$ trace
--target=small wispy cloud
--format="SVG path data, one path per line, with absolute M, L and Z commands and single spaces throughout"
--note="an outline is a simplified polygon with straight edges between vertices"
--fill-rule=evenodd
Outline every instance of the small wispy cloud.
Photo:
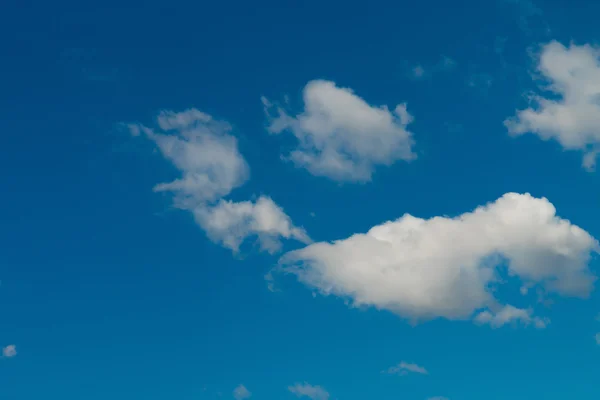
M 390 374 L 398 375 L 402 376 L 406 375 L 410 373 L 415 373 L 424 375 L 428 375 L 430 373 L 423 367 L 413 363 L 409 363 L 402 361 L 397 365 L 389 368 L 383 372 Z
M 233 397 L 237 400 L 243 400 L 251 397 L 252 393 L 243 385 L 241 384 L 234 389 L 233 393 Z
M 543 318 L 532 315 L 532 309 L 520 309 L 510 305 L 506 305 L 501 309 L 494 313 L 486 310 L 478 314 L 475 318 L 475 322 L 482 325 L 487 324 L 494 328 L 498 328 L 508 324 L 520 323 L 524 325 L 528 325 L 533 324 L 538 329 L 545 329 L 550 322 L 549 318 Z
M 493 85 L 494 79 L 490 74 L 484 73 L 473 73 L 468 77 L 467 81 L 467 85 L 471 88 L 477 89 L 487 94 L 488 89 Z
M 328 400 L 330 395 L 325 389 L 320 386 L 312 385 L 306 382 L 302 383 L 304 384 L 298 383 L 288 387 L 289 391 L 294 394 L 298 397 L 306 397 L 312 400 Z
M 454 59 L 443 55 L 437 63 L 428 65 L 424 65 L 420 63 L 412 66 L 409 73 L 410 77 L 414 79 L 420 79 L 429 78 L 433 75 L 442 72 L 448 71 L 456 67 L 457 63 Z
M 424 76 L 425 75 L 425 71 L 423 67 L 421 65 L 417 65 L 412 69 L 412 73 L 415 78 L 420 78 Z
M 11 358 L 16 356 L 17 354 L 16 346 L 13 344 L 14 345 L 9 345 L 3 348 L 2 351 L 2 357 L 5 358 Z

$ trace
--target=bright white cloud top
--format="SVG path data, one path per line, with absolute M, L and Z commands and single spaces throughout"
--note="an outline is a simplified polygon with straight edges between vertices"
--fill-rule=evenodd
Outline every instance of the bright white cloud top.
M 129 124 L 129 130 L 136 136 L 142 133 L 156 144 L 162 155 L 174 165 L 181 173 L 181 177 L 172 181 L 156 185 L 154 190 L 173 193 L 175 206 L 192 212 L 196 221 L 206 232 L 210 239 L 236 252 L 244 241 L 251 237 L 256 237 L 261 248 L 272 253 L 280 248 L 282 238 L 298 240 L 308 244 L 310 240 L 304 229 L 294 226 L 287 214 L 270 197 L 262 196 L 254 202 L 250 201 L 234 202 L 222 199 L 234 189 L 245 183 L 249 177 L 249 168 L 238 148 L 237 140 L 231 133 L 231 126 L 226 122 L 214 120 L 211 116 L 196 109 L 189 109 L 181 112 L 162 111 L 157 118 L 158 128 L 153 129 L 137 124 Z
M 537 68 L 540 75 L 548 83 L 542 87 L 548 94 L 532 96 L 533 106 L 523 110 L 519 110 L 515 116 L 506 120 L 505 124 L 512 135 L 531 133 L 538 135 L 542 140 L 557 140 L 564 149 L 584 151 L 583 166 L 589 169 L 595 168 L 596 157 L 600 148 L 600 49 L 587 45 L 580 46 L 573 44 L 567 47 L 553 40 L 542 48 Z
M 548 292 L 567 296 L 586 297 L 592 289 L 595 279 L 588 266 L 591 254 L 598 251 L 600 245 L 589 233 L 565 220 L 557 217 L 555 208 L 546 198 L 535 198 L 528 194 L 508 193 L 494 202 L 454 218 L 442 217 L 423 219 L 406 214 L 400 218 L 371 228 L 366 234 L 356 234 L 348 238 L 330 243 L 320 242 L 286 254 L 280 260 L 280 268 L 286 272 L 295 274 L 300 281 L 326 295 L 331 294 L 351 299 L 355 306 L 371 306 L 389 310 L 408 319 L 419 321 L 442 317 L 449 319 L 469 319 L 478 311 L 489 308 L 489 314 L 480 315 L 479 322 L 486 322 L 498 326 L 515 319 L 532 319 L 513 308 L 503 308 L 490 286 L 500 283 L 497 266 L 505 263 L 510 274 L 518 276 L 526 285 L 536 285 Z
M 314 175 L 326 177 L 341 182 L 363 182 L 371 180 L 372 174 L 377 166 L 389 166 L 399 160 L 409 161 L 414 159 L 412 134 L 406 128 L 414 118 L 407 112 L 406 104 L 399 104 L 391 111 L 385 106 L 372 106 L 348 88 L 339 88 L 334 82 L 319 80 L 308 82 L 303 91 L 304 111 L 292 117 L 280 107 L 276 107 L 263 97 L 263 102 L 269 121 L 269 132 L 276 134 L 289 130 L 297 139 L 299 145 L 287 157 L 299 167 L 304 168 Z

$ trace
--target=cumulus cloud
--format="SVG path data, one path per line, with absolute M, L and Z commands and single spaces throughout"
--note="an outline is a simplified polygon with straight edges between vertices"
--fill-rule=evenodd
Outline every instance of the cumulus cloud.
M 293 225 L 286 213 L 270 197 L 262 196 L 255 202 L 250 201 L 234 202 L 222 199 L 234 189 L 245 183 L 249 177 L 249 167 L 238 149 L 237 139 L 231 134 L 232 127 L 227 122 L 214 120 L 211 116 L 196 109 L 189 109 L 181 112 L 163 111 L 157 116 L 157 128 L 153 129 L 139 124 L 128 124 L 129 130 L 135 137 L 143 134 L 155 143 L 162 155 L 180 171 L 181 177 L 170 182 L 160 183 L 154 187 L 155 192 L 172 192 L 175 206 L 192 212 L 197 223 L 206 231 L 209 238 L 236 252 L 244 241 L 251 237 L 256 237 L 262 249 L 273 252 L 280 248 L 280 238 L 299 240 L 307 244 L 310 240 L 304 230 Z
M 177 113 L 170 111 L 162 111 L 157 118 L 159 132 L 143 126 L 131 124 L 130 129 L 135 133 L 142 132 L 157 145 L 163 156 L 168 160 L 180 171 L 182 176 L 174 181 L 162 183 L 155 186 L 154 191 L 168 191 L 174 193 L 177 204 L 182 207 L 192 207 L 200 203 L 216 200 L 228 194 L 235 188 L 242 185 L 249 178 L 249 167 L 238 149 L 237 139 L 230 134 L 231 127 L 227 122 L 216 121 L 209 115 L 193 109 Z
M 243 400 L 251 397 L 251 392 L 243 385 L 241 384 L 235 388 L 233 392 L 233 397 L 237 400 Z
M 409 161 L 414 159 L 412 134 L 406 128 L 414 118 L 407 112 L 406 104 L 399 104 L 391 111 L 385 106 L 372 106 L 348 88 L 340 88 L 332 81 L 316 80 L 308 83 L 303 90 L 304 111 L 292 117 L 286 111 L 263 98 L 266 113 L 269 119 L 268 132 L 276 134 L 289 130 L 296 138 L 299 145 L 287 157 L 299 167 L 307 169 L 313 175 L 326 177 L 341 182 L 364 182 L 370 180 L 376 166 L 388 166 L 399 160 Z
M 279 238 L 294 239 L 304 243 L 309 243 L 310 239 L 304 230 L 294 226 L 291 220 L 283 210 L 268 197 L 262 196 L 254 202 L 248 201 L 236 202 L 221 200 L 213 207 L 199 207 L 193 210 L 196 220 L 207 233 L 208 237 L 237 252 L 244 238 L 254 235 L 258 236 L 262 249 L 272 253 L 279 250 L 281 244 Z
M 289 391 L 294 394 L 298 397 L 305 397 L 309 398 L 313 400 L 328 400 L 330 395 L 325 389 L 320 386 L 314 386 L 309 384 L 305 382 L 304 384 L 298 383 L 288 387 Z
M 17 354 L 16 346 L 14 345 L 8 345 L 2 349 L 2 356 L 5 358 L 11 358 L 16 356 Z
M 532 315 L 532 310 L 528 309 L 520 309 L 510 305 L 506 305 L 494 314 L 488 310 L 480 312 L 474 319 L 478 324 L 488 324 L 493 328 L 498 328 L 510 323 L 515 323 L 519 322 L 525 325 L 533 324 L 536 328 L 541 329 L 545 328 L 549 322 L 549 319 L 537 317 Z
M 579 150 L 583 152 L 583 166 L 589 170 L 595 167 L 597 153 L 600 149 L 600 49 L 587 45 L 580 46 L 572 44 L 567 47 L 553 40 L 542 48 L 537 68 L 541 76 L 548 84 L 542 87 L 548 94 L 532 96 L 532 106 L 518 111 L 515 116 L 506 120 L 505 124 L 510 134 L 516 136 L 531 132 L 544 140 L 556 140 L 565 150 Z
M 331 242 L 319 242 L 286 254 L 280 260 L 278 270 L 296 275 L 300 281 L 326 295 L 331 294 L 350 299 L 355 306 L 370 306 L 388 310 L 416 322 L 441 317 L 449 319 L 471 319 L 475 312 L 489 307 L 496 310 L 502 306 L 494 295 L 494 285 L 500 285 L 499 267 L 505 267 L 511 275 L 518 276 L 524 284 L 536 285 L 547 292 L 568 296 L 587 297 L 592 289 L 595 279 L 588 266 L 591 255 L 599 250 L 598 241 L 581 228 L 557 216 L 555 207 L 545 198 L 535 198 L 528 194 L 508 193 L 494 202 L 453 218 L 441 217 L 423 219 L 407 214 L 398 219 L 373 227 L 365 234 L 355 234 L 348 238 Z M 490 321 L 502 321 L 515 312 L 509 308 L 491 316 Z
M 427 375 L 429 374 L 425 368 L 413 363 L 408 363 L 403 361 L 395 366 L 388 368 L 385 372 L 389 374 L 401 375 L 402 376 L 412 373 Z

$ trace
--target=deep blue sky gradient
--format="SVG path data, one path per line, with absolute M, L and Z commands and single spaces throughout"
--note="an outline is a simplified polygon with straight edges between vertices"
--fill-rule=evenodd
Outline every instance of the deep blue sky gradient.
M 351 309 L 339 298 L 316 296 L 291 278 L 278 281 L 281 292 L 268 292 L 264 276 L 277 259 L 266 254 L 247 253 L 241 260 L 207 240 L 188 214 L 172 210 L 169 197 L 151 192 L 154 184 L 174 178 L 174 170 L 147 144 L 118 129 L 120 121 L 149 121 L 162 109 L 182 110 L 193 106 L 231 123 L 251 170 L 251 180 L 231 196 L 243 200 L 254 194 L 268 194 L 317 240 L 340 239 L 407 212 L 420 217 L 461 214 L 511 191 L 548 197 L 561 215 L 600 238 L 600 189 L 598 175 L 581 169 L 581 155 L 532 136 L 509 138 L 501 122 L 525 104 L 523 93 L 533 88 L 531 52 L 550 39 L 595 43 L 600 3 L 589 1 L 536 1 L 537 13 L 522 2 L 484 1 L 222 1 L 108 1 L 98 2 L 7 2 L 0 13 L 0 136 L 0 221 L 0 345 L 15 343 L 20 354 L 11 359 L 0 359 L 0 398 L 8 400 L 58 399 L 63 400 L 192 400 L 232 398 L 231 391 L 242 382 L 253 394 L 253 399 L 274 400 L 295 398 L 285 387 L 303 381 L 324 386 L 335 400 L 425 399 L 434 395 L 463 400 L 526 399 L 599 399 L 600 350 L 592 336 L 600 330 L 598 293 L 587 300 L 561 299 L 548 311 L 553 323 L 545 330 L 477 327 L 471 323 L 437 320 L 414 327 L 386 311 Z M 371 183 L 341 185 L 311 175 L 279 159 L 284 140 L 267 135 L 260 95 L 279 100 L 287 93 L 293 105 L 301 107 L 301 89 L 309 80 L 322 78 L 349 87 L 371 104 L 394 104 L 407 101 L 420 159 L 378 169 Z M 403 359 L 426 366 L 431 375 L 399 377 L 379 373 Z M 444 55 L 456 61 L 456 67 L 417 81 L 410 77 L 412 65 L 434 66 Z

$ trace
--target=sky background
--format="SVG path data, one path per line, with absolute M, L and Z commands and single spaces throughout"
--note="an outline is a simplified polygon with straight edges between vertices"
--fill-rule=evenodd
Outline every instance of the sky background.
M 0 232 L 0 347 L 16 346 L 0 359 L 0 398 L 10 400 L 50 399 L 73 400 L 119 399 L 172 400 L 252 398 L 269 400 L 298 398 L 293 384 L 320 386 L 334 400 L 447 398 L 451 400 L 512 399 L 599 399 L 600 348 L 593 337 L 600 329 L 600 298 L 595 291 L 586 300 L 561 295 L 539 313 L 552 319 L 546 329 L 508 324 L 499 328 L 440 318 L 413 325 L 405 317 L 374 307 L 353 307 L 347 297 L 321 294 L 289 275 L 277 275 L 275 293 L 264 279 L 282 254 L 305 245 L 287 240 L 277 255 L 246 246 L 238 254 L 208 239 L 189 212 L 174 208 L 171 194 L 153 192 L 153 186 L 180 176 L 149 139 L 131 136 L 121 123 L 152 125 L 159 111 L 197 109 L 229 124 L 250 170 L 250 179 L 227 197 L 237 202 L 268 194 L 316 242 L 344 239 L 407 213 L 422 218 L 461 215 L 513 191 L 546 198 L 557 208 L 557 215 L 600 238 L 599 175 L 583 168 L 581 151 L 566 151 L 555 140 L 545 141 L 532 134 L 511 138 L 502 122 L 527 106 L 526 93 L 539 87 L 532 75 L 541 46 L 551 41 L 595 44 L 600 3 L 592 1 L 422 1 L 305 1 L 142 2 L 106 0 L 102 2 L 7 2 L 0 13 L 0 138 L 1 227 Z M 261 96 L 281 103 L 286 95 L 294 115 L 303 111 L 302 88 L 313 79 L 331 80 L 375 106 L 408 103 L 417 160 L 377 167 L 368 183 L 340 182 L 313 174 L 280 157 L 295 145 L 291 134 L 269 135 Z M 428 373 L 385 373 L 402 362 L 423 367 Z M 502 287 L 507 303 L 520 298 L 518 284 Z M 312 400 L 328 400 L 313 389 Z M 599 271 L 595 258 L 589 269 Z M 233 390 L 243 384 L 248 393 Z

